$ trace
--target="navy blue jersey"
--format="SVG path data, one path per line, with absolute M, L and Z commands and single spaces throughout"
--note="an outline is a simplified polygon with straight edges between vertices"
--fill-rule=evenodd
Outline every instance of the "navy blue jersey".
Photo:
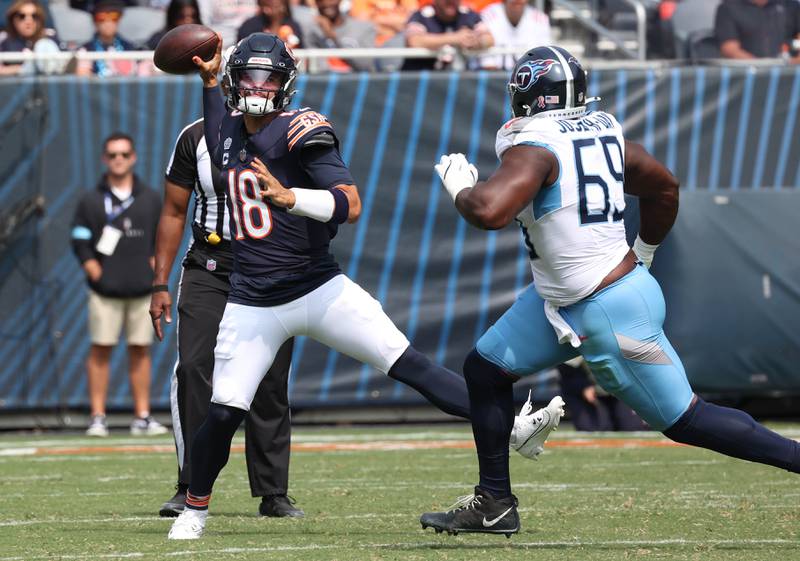
M 355 184 L 338 151 L 338 141 L 331 125 L 324 116 L 308 109 L 281 113 L 258 133 L 248 136 L 244 124 L 244 117 L 236 112 L 222 117 L 218 137 L 209 146 L 213 163 L 219 167 L 228 190 L 227 202 L 230 214 L 230 226 L 234 263 L 229 301 L 248 305 L 271 306 L 289 302 L 311 291 L 342 272 L 328 248 L 330 241 L 337 231 L 335 225 L 296 215 L 261 199 L 259 185 L 251 163 L 257 156 L 279 182 L 287 188 L 328 189 L 341 184 Z M 321 148 L 304 146 L 313 137 L 325 133 L 334 139 L 334 145 Z

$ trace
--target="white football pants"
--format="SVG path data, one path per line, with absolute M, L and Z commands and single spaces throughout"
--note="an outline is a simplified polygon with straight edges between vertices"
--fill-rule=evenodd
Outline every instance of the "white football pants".
M 379 302 L 342 273 L 306 295 L 288 303 L 271 307 L 259 307 L 230 303 L 226 305 L 220 325 L 216 343 L 212 402 L 248 410 L 262 379 L 271 366 L 278 350 L 285 341 L 293 336 L 306 335 L 338 351 L 370 365 L 386 373 L 409 346 L 409 341 L 384 312 Z

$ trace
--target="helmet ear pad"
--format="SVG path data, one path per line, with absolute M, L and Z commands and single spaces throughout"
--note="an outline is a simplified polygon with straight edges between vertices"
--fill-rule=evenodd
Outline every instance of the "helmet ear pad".
M 527 117 L 539 114 L 557 115 L 562 117 L 575 116 L 585 112 L 586 96 L 586 73 L 576 59 L 561 47 L 535 47 L 524 54 L 517 62 L 512 72 L 508 83 L 512 112 L 515 117 Z

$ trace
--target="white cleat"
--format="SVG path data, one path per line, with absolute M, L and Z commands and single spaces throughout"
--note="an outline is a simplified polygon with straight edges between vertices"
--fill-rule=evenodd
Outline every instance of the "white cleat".
M 175 540 L 187 540 L 200 538 L 203 534 L 208 514 L 208 510 L 197 510 L 187 508 L 175 519 L 168 535 L 168 539 Z
M 547 406 L 531 413 L 532 406 L 529 393 L 528 400 L 523 406 L 515 420 L 509 442 L 510 448 L 515 450 L 523 456 L 530 459 L 538 460 L 538 456 L 544 449 L 544 444 L 551 432 L 555 430 L 564 414 L 564 400 L 559 396 L 554 397 Z

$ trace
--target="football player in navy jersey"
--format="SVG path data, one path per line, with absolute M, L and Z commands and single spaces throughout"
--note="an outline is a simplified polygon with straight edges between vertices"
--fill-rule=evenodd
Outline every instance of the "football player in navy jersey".
M 414 388 L 445 412 L 469 418 L 469 400 L 462 376 L 441 367 L 414 349 L 381 308 L 381 304 L 343 273 L 328 248 L 339 224 L 357 221 L 362 207 L 356 186 L 340 155 L 335 130 L 324 116 L 309 109 L 287 111 L 296 77 L 295 60 L 282 41 L 272 34 L 255 33 L 240 41 L 231 54 L 224 70 L 228 113 L 217 89 L 221 44 L 215 57 L 207 63 L 195 57 L 203 83 L 204 127 L 209 153 L 227 182 L 234 267 L 230 278 L 231 288 L 216 342 L 212 397 L 207 418 L 195 436 L 192 452 L 192 475 L 184 511 L 170 528 L 169 539 L 198 539 L 203 533 L 213 484 L 228 458 L 231 440 L 251 404 L 257 387 L 284 340 L 303 334 L 370 365 Z M 517 437 L 519 452 L 534 458 L 563 414 L 563 402 L 556 397 L 546 409 L 520 416 Z

